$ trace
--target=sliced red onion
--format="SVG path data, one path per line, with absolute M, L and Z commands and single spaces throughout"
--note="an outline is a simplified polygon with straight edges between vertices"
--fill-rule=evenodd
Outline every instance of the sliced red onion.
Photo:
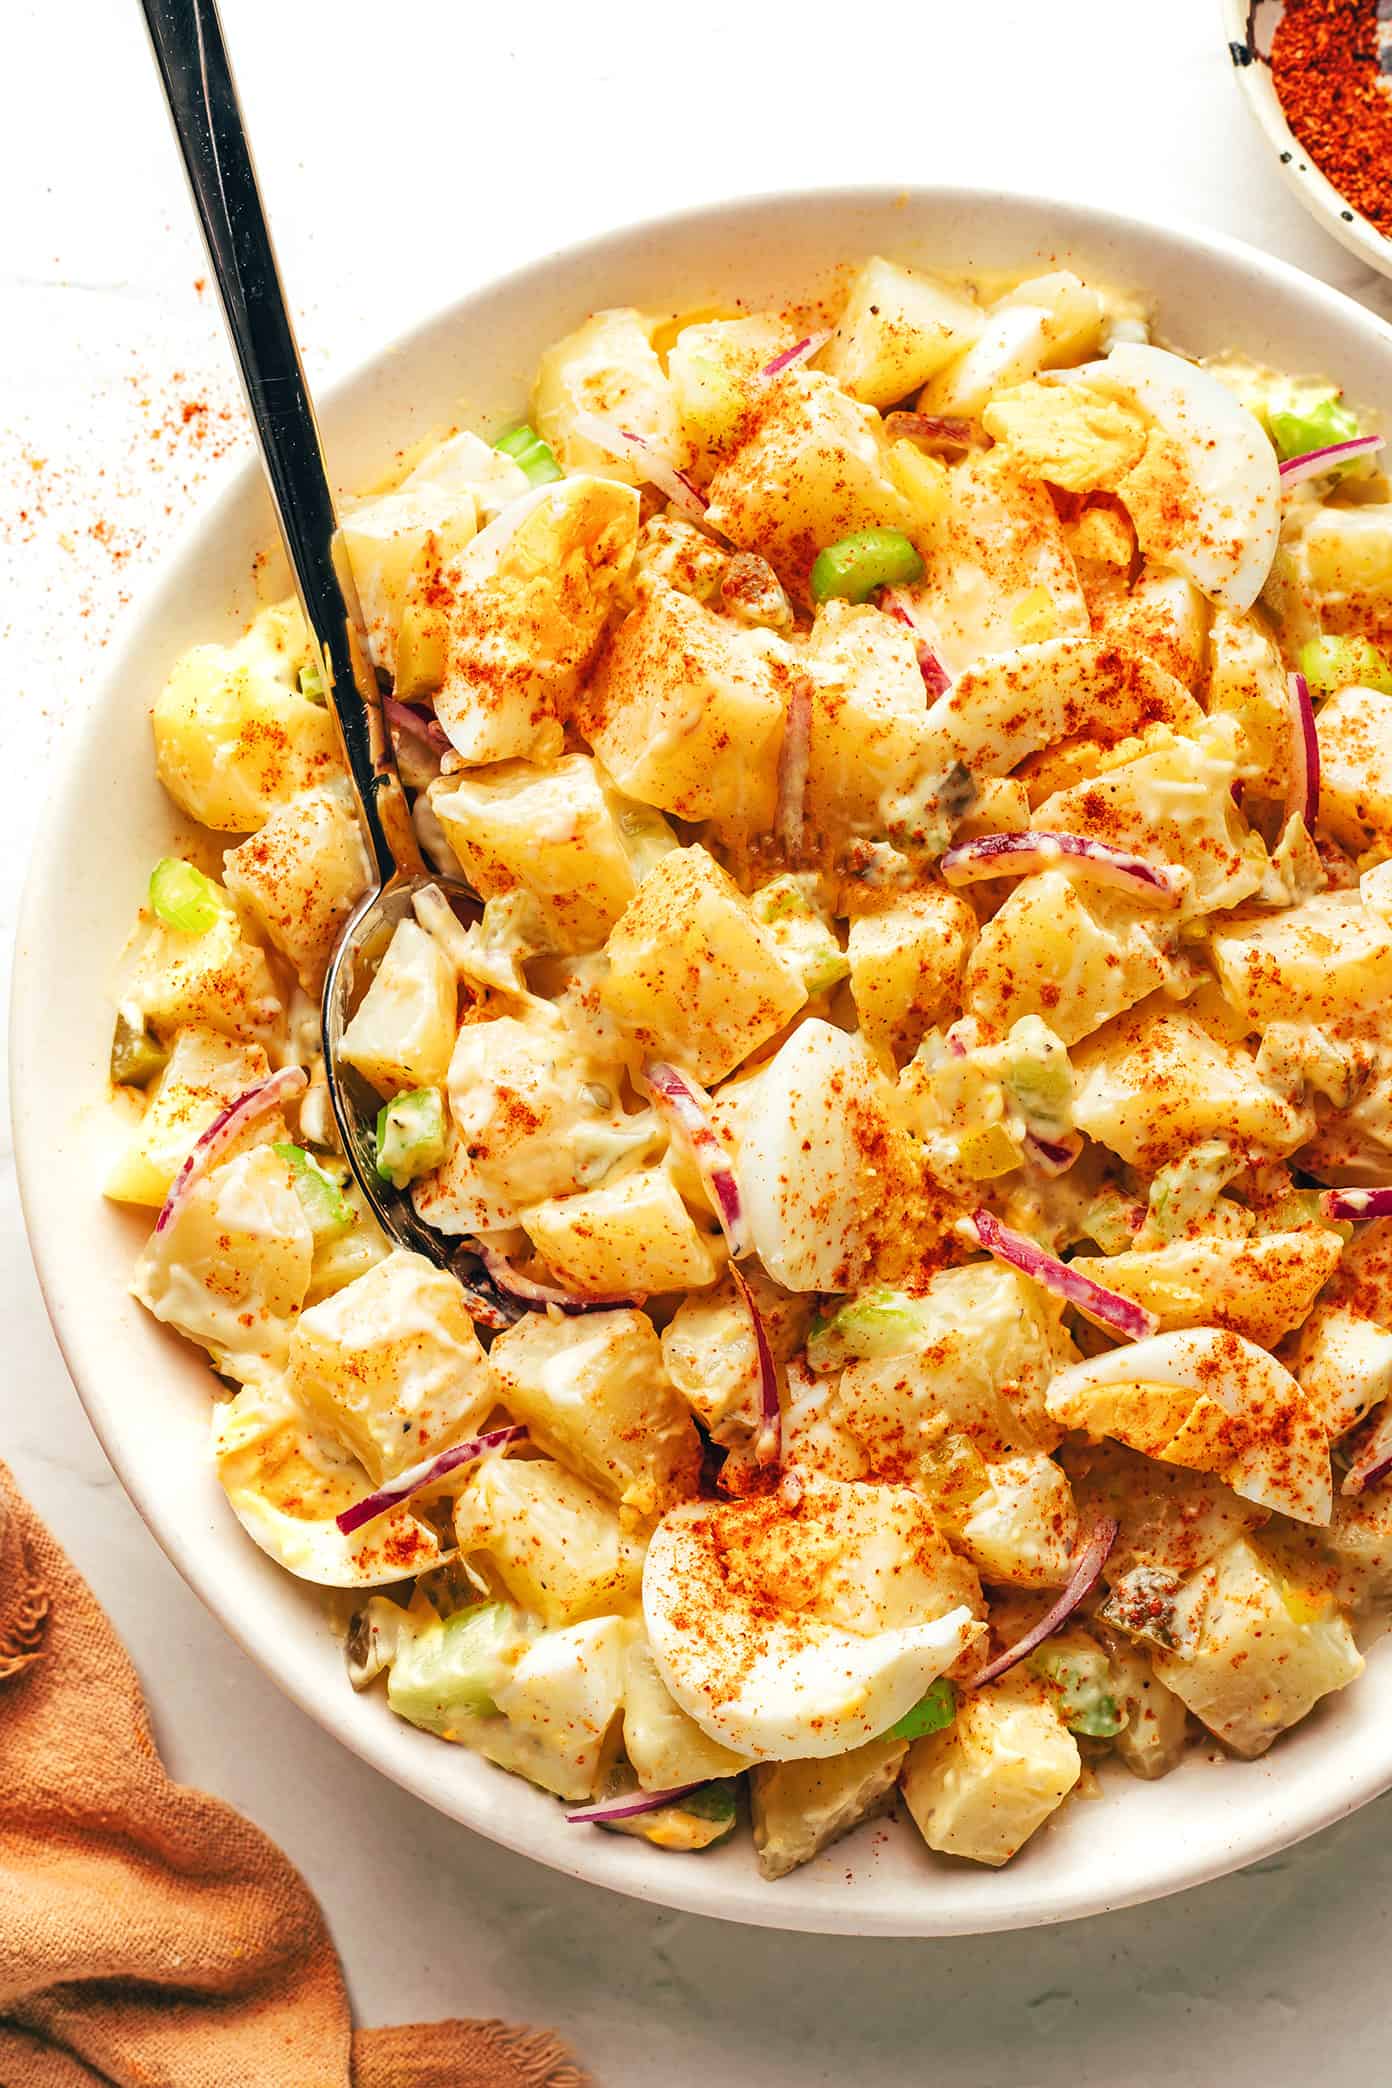
M 879 602 L 881 608 L 911 629 L 915 636 L 918 666 L 930 699 L 935 699 L 951 687 L 952 678 L 931 645 L 919 630 L 909 598 L 897 589 L 887 588 L 881 591 Z
M 530 1305 L 555 1307 L 567 1313 L 581 1313 L 614 1308 L 639 1306 L 644 1302 L 640 1294 L 581 1294 L 536 1281 L 517 1271 L 507 1257 L 482 1241 L 477 1241 L 476 1251 L 489 1277 L 499 1290 Z
M 985 835 L 950 848 L 942 858 L 942 873 L 949 885 L 960 886 L 1001 876 L 1034 874 L 1066 859 L 1096 881 L 1168 907 L 1181 903 L 1185 881 L 1173 866 L 1155 864 L 1091 838 L 1071 834 L 1032 830 Z
M 1320 1207 L 1323 1215 L 1330 1220 L 1361 1221 L 1392 1216 L 1392 1187 L 1370 1188 L 1351 1187 L 1325 1191 L 1320 1198 Z
M 966 418 L 933 416 L 907 411 L 889 413 L 885 421 L 885 434 L 890 441 L 907 440 L 929 449 L 967 450 L 979 447 L 991 447 L 992 440 L 978 422 Z
M 707 502 L 695 485 L 644 437 L 597 415 L 581 412 L 572 422 L 576 433 L 613 455 L 631 462 L 644 480 L 656 487 L 680 513 L 696 523 L 704 522 Z
M 1149 1337 L 1159 1330 L 1159 1318 L 1130 1299 L 1103 1287 L 1048 1252 L 1031 1239 L 1001 1224 L 990 1210 L 979 1206 L 969 1220 L 978 1240 L 989 1253 L 1028 1276 L 1125 1340 L 1134 1341 Z
M 389 726 L 421 741 L 438 754 L 450 751 L 450 743 L 443 729 L 434 717 L 391 696 L 383 697 L 383 710 Z
M 528 1439 L 528 1429 L 517 1424 L 494 1429 L 453 1447 L 406 1470 L 384 1486 L 365 1497 L 335 1517 L 336 1526 L 342 1535 L 351 1535 L 367 1523 L 383 1515 L 407 1499 L 460 1467 L 494 1451 Z
M 778 760 L 775 832 L 789 857 L 795 860 L 802 852 L 805 824 L 805 802 L 810 759 L 811 689 L 808 681 L 801 677 L 793 682 L 788 699 L 783 740 Z
M 729 1272 L 748 1310 L 754 1335 L 759 1373 L 760 1428 L 755 1447 L 755 1460 L 761 1466 L 777 1466 L 781 1458 L 781 1415 L 777 1371 L 762 1317 L 747 1281 L 738 1267 L 731 1263 Z
M 1292 717 L 1292 756 L 1286 803 L 1287 816 L 1299 815 L 1312 835 L 1317 822 L 1320 792 L 1320 752 L 1314 713 L 1306 677 L 1297 671 L 1288 676 L 1288 692 Z
M 807 335 L 774 358 L 762 368 L 759 374 L 764 378 L 772 378 L 815 355 L 831 336 L 828 331 Z
M 1027 1130 L 1023 1142 L 1028 1157 L 1047 1175 L 1058 1176 L 1068 1171 L 1082 1153 L 1084 1141 L 1078 1133 L 1069 1134 L 1063 1141 L 1046 1140 Z
M 718 1218 L 732 1259 L 737 1259 L 749 1252 L 743 1201 L 733 1163 L 709 1121 L 710 1097 L 694 1081 L 671 1064 L 653 1061 L 643 1067 L 643 1079 L 661 1116 L 678 1131 L 697 1169 Z
M 1282 462 L 1278 468 L 1282 486 L 1291 486 L 1322 476 L 1352 458 L 1376 454 L 1384 445 L 1384 436 L 1372 434 L 1354 438 L 1293 457 Z
M 570 1824 L 602 1823 L 636 1817 L 680 1801 L 702 1787 L 701 1782 L 693 1782 L 655 1792 L 630 1794 L 565 1814 L 565 1818 Z
M 1341 1494 L 1351 1497 L 1377 1486 L 1392 1472 L 1392 1400 L 1384 1403 L 1378 1418 L 1364 1435 L 1361 1448 L 1341 1483 Z
M 248 1090 L 227 1107 L 200 1136 L 173 1181 L 155 1224 L 156 1235 L 164 1231 L 197 1181 L 213 1167 L 252 1124 L 304 1091 L 309 1079 L 301 1067 L 285 1067 Z
M 1068 1582 L 1055 1602 L 1018 1642 L 987 1665 L 974 1680 L 972 1687 L 978 1687 L 996 1681 L 1031 1653 L 1063 1624 L 1094 1587 L 1117 1538 L 1119 1523 L 1112 1517 L 1101 1517 L 1094 1525 L 1090 1534 L 1076 1555 Z

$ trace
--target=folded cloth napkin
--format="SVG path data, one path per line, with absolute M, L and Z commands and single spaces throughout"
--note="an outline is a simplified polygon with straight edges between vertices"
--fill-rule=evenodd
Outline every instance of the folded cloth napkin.
M 321 1913 L 306 1884 L 280 1850 L 229 1805 L 169 1779 L 157 1754 L 137 1677 L 104 1612 L 0 1463 L 0 2088 L 596 2088 L 553 2036 L 492 2021 L 458 2021 L 353 2032 L 342 1974 Z

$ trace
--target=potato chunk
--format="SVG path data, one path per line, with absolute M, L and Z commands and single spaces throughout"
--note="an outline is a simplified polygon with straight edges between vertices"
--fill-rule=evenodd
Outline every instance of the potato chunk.
M 218 912 L 208 929 L 196 934 L 172 927 L 147 907 L 142 909 L 118 965 L 117 1004 L 136 1009 L 146 1024 L 164 1039 L 188 1024 L 213 1028 L 233 1039 L 266 1042 L 282 1021 L 283 1010 L 264 952 L 246 933 L 231 898 L 218 886 L 208 888 Z
M 715 1281 L 720 1266 L 715 1239 L 698 1231 L 669 1174 L 659 1166 L 631 1172 L 588 1192 L 533 1205 L 519 1215 L 533 1243 L 563 1285 L 588 1295 L 636 1292 L 646 1294 L 702 1287 Z
M 492 1459 L 482 1464 L 455 1504 L 455 1535 L 464 1556 L 486 1553 L 512 1598 L 548 1625 L 566 1625 L 614 1612 L 632 1612 L 639 1598 L 642 1568 L 642 1545 L 622 1532 L 616 1507 L 583 1481 L 549 1459 Z
M 1380 1218 L 1363 1227 L 1336 1258 L 1331 1280 L 1287 1352 L 1287 1362 L 1333 1439 L 1345 1433 L 1372 1408 L 1392 1393 L 1392 1221 Z
M 977 934 L 977 916 L 961 894 L 936 886 L 906 894 L 880 911 L 863 915 L 851 922 L 848 941 L 851 986 L 863 1035 L 880 1055 L 896 1065 L 911 1056 L 929 1026 L 955 1005 L 966 963 Z
M 590 471 L 635 484 L 640 476 L 630 459 L 613 455 L 576 427 L 578 417 L 590 413 L 644 438 L 669 462 L 679 468 L 687 462 L 687 447 L 675 391 L 652 345 L 653 324 L 634 308 L 614 308 L 593 313 L 580 327 L 547 350 L 539 364 L 532 396 L 535 426 L 570 472 Z
M 635 1518 L 648 1517 L 694 1491 L 700 1463 L 700 1445 L 689 1412 L 668 1379 L 656 1330 L 645 1314 L 634 1309 L 554 1319 L 531 1313 L 496 1339 L 489 1353 L 501 1400 L 542 1450 L 564 1462 Z
M 1215 1236 L 1176 1240 L 1145 1251 L 1129 1251 L 1108 1257 L 1074 1256 L 1071 1264 L 1081 1273 L 1144 1306 L 1157 1317 L 1160 1331 L 1203 1325 L 1226 1327 L 1270 1348 L 1304 1320 L 1318 1292 L 1339 1264 L 1340 1240 L 1335 1232 L 1314 1227 L 1307 1230 L 1266 1234 L 1243 1240 Z
M 652 869 L 608 938 L 609 970 L 599 991 L 609 1013 L 646 1051 L 673 1058 L 705 1085 L 717 1081 L 787 1022 L 806 998 L 803 983 L 733 882 L 702 847 L 694 846 L 669 852 Z
M 624 793 L 690 822 L 716 817 L 762 833 L 773 819 L 785 704 L 763 634 L 740 629 L 675 589 L 654 581 L 641 588 L 637 605 L 605 645 L 577 714 L 580 727 Z
M 820 608 L 803 659 L 812 686 L 806 805 L 810 824 L 825 846 L 834 846 L 851 834 L 883 835 L 886 799 L 912 785 L 920 760 L 928 705 L 913 632 L 872 605 L 830 601 Z
M 1271 1021 L 1324 1022 L 1381 1011 L 1392 997 L 1392 927 L 1364 904 L 1357 892 L 1327 890 L 1286 911 L 1236 920 L 1212 936 L 1213 960 L 1226 997 L 1235 1010 L 1256 1029 Z
M 291 1342 L 287 1377 L 295 1395 L 352 1449 L 377 1485 L 471 1434 L 498 1396 L 457 1280 L 418 1255 L 396 1250 L 362 1275 L 301 1315 Z
M 1322 823 L 1349 849 L 1359 853 L 1375 845 L 1384 851 L 1392 849 L 1392 695 L 1364 688 L 1348 688 L 1333 696 L 1318 713 L 1317 728 L 1320 751 L 1320 815 Z
M 740 318 L 697 322 L 681 329 L 668 354 L 668 372 L 696 467 L 704 471 L 734 439 L 761 395 L 761 372 L 782 353 L 795 345 L 798 337 L 787 322 L 771 314 L 755 314 Z
M 1078 1781 L 1082 1766 L 1077 1744 L 1044 1694 L 1013 1674 L 962 1699 L 953 1725 L 912 1744 L 901 1781 L 907 1805 L 929 1848 L 996 1867 L 1006 1863 L 1057 1808 Z
M 370 870 L 356 815 L 345 793 L 334 787 L 300 794 L 275 810 L 260 831 L 224 856 L 226 887 L 293 968 L 306 992 L 317 999 L 330 956 L 350 914 L 369 886 Z
M 1207 1139 L 1223 1139 L 1235 1146 L 1251 1145 L 1284 1157 L 1307 1139 L 1314 1119 L 1262 1081 L 1251 1054 L 1241 1045 L 1221 1042 L 1189 1011 L 1163 1002 L 1137 1010 L 1099 1032 L 1074 1056 L 1076 1125 L 1133 1165 L 1152 1171 L 1191 1145 Z
M 379 1093 L 386 1095 L 444 1083 L 456 1032 L 457 985 L 455 973 L 438 942 L 409 918 L 399 922 L 370 986 L 343 1034 L 341 1055 L 357 1068 Z
M 877 1738 L 836 1757 L 755 1763 L 750 1775 L 750 1794 L 754 1840 L 760 1874 L 771 1880 L 785 1876 L 862 1823 L 887 1811 L 893 1800 L 896 1781 L 909 1749 L 907 1741 Z
M 168 1059 L 152 1091 L 133 1143 L 115 1164 L 105 1184 L 105 1194 L 114 1199 L 158 1208 L 164 1201 L 174 1179 L 196 1142 L 228 1105 L 270 1073 L 267 1055 L 259 1045 L 238 1043 L 209 1028 L 193 1024 L 176 1030 Z M 252 1144 L 288 1135 L 278 1112 L 251 1127 L 245 1137 Z
M 1022 880 L 984 928 L 967 962 L 963 982 L 963 1006 L 998 1032 L 1025 1014 L 1038 1014 L 1065 1044 L 1077 1043 L 1118 1013 L 1149 996 L 1164 983 L 1169 968 L 1149 924 L 1114 899 L 1086 889 L 1063 869 L 1051 868 Z
M 738 1774 L 748 1766 L 747 1760 L 708 1735 L 676 1704 L 659 1673 L 645 1635 L 635 1634 L 627 1650 L 623 1728 L 624 1750 L 644 1790 L 664 1790 L 692 1782 Z
M 853 396 L 882 410 L 905 398 L 972 344 L 983 328 L 984 316 L 972 300 L 934 277 L 875 256 L 863 265 L 854 281 L 842 317 L 820 357 L 823 366 Z

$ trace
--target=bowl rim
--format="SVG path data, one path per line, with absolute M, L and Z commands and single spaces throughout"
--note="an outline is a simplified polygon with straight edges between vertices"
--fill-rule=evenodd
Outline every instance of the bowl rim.
M 1345 248 L 1382 274 L 1392 278 L 1392 239 L 1382 233 L 1365 214 L 1357 210 L 1315 162 L 1290 127 L 1273 80 L 1269 63 L 1253 49 L 1249 31 L 1259 0 L 1220 0 L 1228 54 L 1246 104 L 1276 156 L 1278 173 L 1311 215 Z
M 45 1140 L 40 1112 L 22 1106 L 43 1056 L 42 989 L 47 892 L 68 859 L 62 845 L 84 770 L 100 744 L 101 722 L 174 585 L 181 561 L 227 528 L 236 506 L 259 480 L 260 462 L 254 456 L 229 472 L 178 544 L 170 546 L 127 611 L 83 719 L 61 756 L 60 772 L 38 827 L 18 912 L 10 1022 L 10 1086 L 17 1182 L 36 1274 L 60 1351 L 89 1422 L 130 1499 L 176 1570 L 235 1641 L 300 1709 L 363 1760 L 442 1814 L 551 1869 L 662 1906 L 752 1925 L 795 1931 L 873 1936 L 942 1936 L 996 1932 L 1078 1919 L 1168 1896 L 1230 1873 L 1330 1826 L 1392 1786 L 1392 1748 L 1341 1777 L 1289 1778 L 1266 1826 L 1196 1859 L 1175 1834 L 1174 1855 L 1157 1873 L 1101 1885 L 1095 1879 L 1058 1891 L 1042 1907 L 1019 1871 L 992 1872 L 993 1898 L 962 1917 L 943 1911 L 927 1888 L 922 1913 L 878 1911 L 858 1893 L 841 1902 L 791 1901 L 763 1878 L 741 1888 L 700 1864 L 678 1865 L 641 1842 L 605 1835 L 575 1837 L 575 1848 L 527 1809 L 480 1805 L 443 1791 L 429 1769 L 416 1770 L 352 1716 L 353 1694 L 327 1702 L 279 1653 L 274 1637 L 245 1623 L 209 1557 L 185 1539 L 124 1453 L 127 1435 L 98 1391 L 99 1359 L 84 1355 L 81 1311 L 58 1297 L 65 1242 L 40 1205 Z M 638 241 L 725 224 L 753 226 L 772 212 L 810 207 L 887 212 L 997 209 L 1030 222 L 1057 212 L 1060 246 L 1153 240 L 1282 284 L 1307 304 L 1365 333 L 1385 352 L 1392 328 L 1346 295 L 1231 236 L 1018 190 L 947 184 L 802 186 L 722 199 L 606 230 L 470 287 L 357 361 L 321 394 L 326 420 L 394 356 L 407 354 L 443 325 L 461 323 L 481 297 L 518 296 L 562 264 L 584 264 L 601 283 L 608 258 L 620 262 Z

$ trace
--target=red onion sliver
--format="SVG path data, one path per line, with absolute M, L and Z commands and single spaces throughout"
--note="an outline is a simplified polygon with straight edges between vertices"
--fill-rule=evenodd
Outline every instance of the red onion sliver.
M 517 1271 L 505 1255 L 479 1240 L 475 1248 L 489 1276 L 498 1289 L 530 1305 L 555 1307 L 568 1313 L 580 1313 L 613 1308 L 639 1306 L 644 1301 L 639 1294 L 603 1294 L 585 1295 L 538 1282 Z
M 1027 1156 L 1047 1175 L 1058 1176 L 1068 1171 L 1081 1154 L 1084 1141 L 1078 1133 L 1069 1134 L 1063 1141 L 1046 1140 L 1027 1130 L 1023 1139 Z
M 412 1467 L 336 1516 L 335 1523 L 341 1534 L 350 1535 L 367 1523 L 385 1514 L 417 1492 L 447 1476 L 450 1472 L 491 1452 L 528 1439 L 528 1431 L 524 1426 L 510 1425 L 494 1429 L 453 1447 Z
M 1362 1445 L 1341 1484 L 1341 1494 L 1348 1497 L 1355 1496 L 1380 1484 L 1392 1469 L 1392 1401 L 1387 1401 L 1363 1437 Z
M 806 678 L 798 678 L 791 686 L 787 706 L 784 735 L 777 767 L 777 806 L 775 814 L 775 832 L 789 858 L 796 859 L 800 856 L 804 840 L 806 792 L 810 760 L 811 688 Z
M 898 411 L 887 415 L 885 422 L 885 434 L 890 441 L 907 440 L 927 447 L 965 450 L 992 446 L 992 440 L 978 422 L 966 418 L 933 416 L 907 411 Z
M 981 1245 L 992 1255 L 1040 1283 L 1047 1290 L 1078 1307 L 1086 1315 L 1128 1341 L 1140 1340 L 1158 1332 L 1159 1319 L 1133 1301 L 1100 1285 L 1051 1254 L 1028 1237 L 1005 1226 L 984 1206 L 972 1213 L 970 1223 Z
M 774 358 L 762 368 L 759 374 L 764 378 L 772 378 L 815 355 L 830 337 L 829 331 L 824 331 L 806 336 Z
M 719 1221 L 732 1259 L 738 1259 L 749 1251 L 742 1198 L 734 1166 L 709 1120 L 710 1097 L 695 1082 L 671 1064 L 653 1061 L 644 1066 L 642 1078 L 660 1114 L 676 1129 L 691 1155 Z
M 1282 462 L 1278 468 L 1282 485 L 1288 487 L 1324 475 L 1339 465 L 1356 457 L 1373 455 L 1384 446 L 1384 436 L 1374 434 L 1355 438 L 1298 455 Z
M 435 751 L 441 753 L 449 751 L 450 743 L 443 729 L 434 717 L 391 696 L 383 697 L 383 711 L 389 725 L 394 729 L 418 739 Z
M 1063 1624 L 1095 1585 L 1117 1538 L 1118 1522 L 1110 1517 L 1102 1517 L 1094 1525 L 1090 1534 L 1076 1556 L 1068 1582 L 1056 1601 L 1017 1643 L 986 1666 L 970 1686 L 979 1687 L 997 1680 L 1031 1653 Z
M 631 1794 L 566 1814 L 567 1822 L 573 1824 L 596 1823 L 621 1820 L 642 1815 L 680 1801 L 702 1787 L 701 1782 L 693 1782 L 655 1792 Z
M 613 455 L 630 461 L 642 478 L 662 492 L 673 506 L 689 520 L 704 523 L 707 503 L 692 481 L 659 452 L 645 437 L 596 415 L 583 413 L 575 416 L 573 424 L 576 433 Z
M 781 1415 L 777 1371 L 762 1317 L 747 1281 L 738 1267 L 731 1263 L 729 1272 L 748 1310 L 754 1335 L 759 1372 L 760 1414 L 761 1425 L 755 1448 L 755 1461 L 762 1466 L 777 1466 L 781 1458 Z
M 952 678 L 931 645 L 919 630 L 910 598 L 899 589 L 885 588 L 879 596 L 880 607 L 914 632 L 918 666 L 930 699 L 934 700 L 952 686 Z
M 950 848 L 942 858 L 942 875 L 950 885 L 959 886 L 1001 876 L 1034 874 L 1065 859 L 1096 881 L 1166 907 L 1179 904 L 1183 895 L 1183 878 L 1172 866 L 1155 864 L 1091 838 L 1071 834 L 1032 830 L 985 835 Z
M 242 1094 L 219 1115 L 196 1142 L 174 1180 L 153 1228 L 157 1235 L 165 1230 L 190 1190 L 254 1122 L 303 1092 L 309 1082 L 301 1067 L 284 1067 Z
M 1320 1210 L 1326 1218 L 1356 1222 L 1392 1216 L 1392 1187 L 1366 1188 L 1353 1187 L 1328 1190 L 1320 1195 Z
M 1291 769 L 1286 801 L 1287 816 L 1299 815 L 1312 835 L 1317 822 L 1320 793 L 1320 752 L 1314 713 L 1306 677 L 1297 671 L 1288 677 L 1288 689 L 1292 718 L 1292 746 Z

